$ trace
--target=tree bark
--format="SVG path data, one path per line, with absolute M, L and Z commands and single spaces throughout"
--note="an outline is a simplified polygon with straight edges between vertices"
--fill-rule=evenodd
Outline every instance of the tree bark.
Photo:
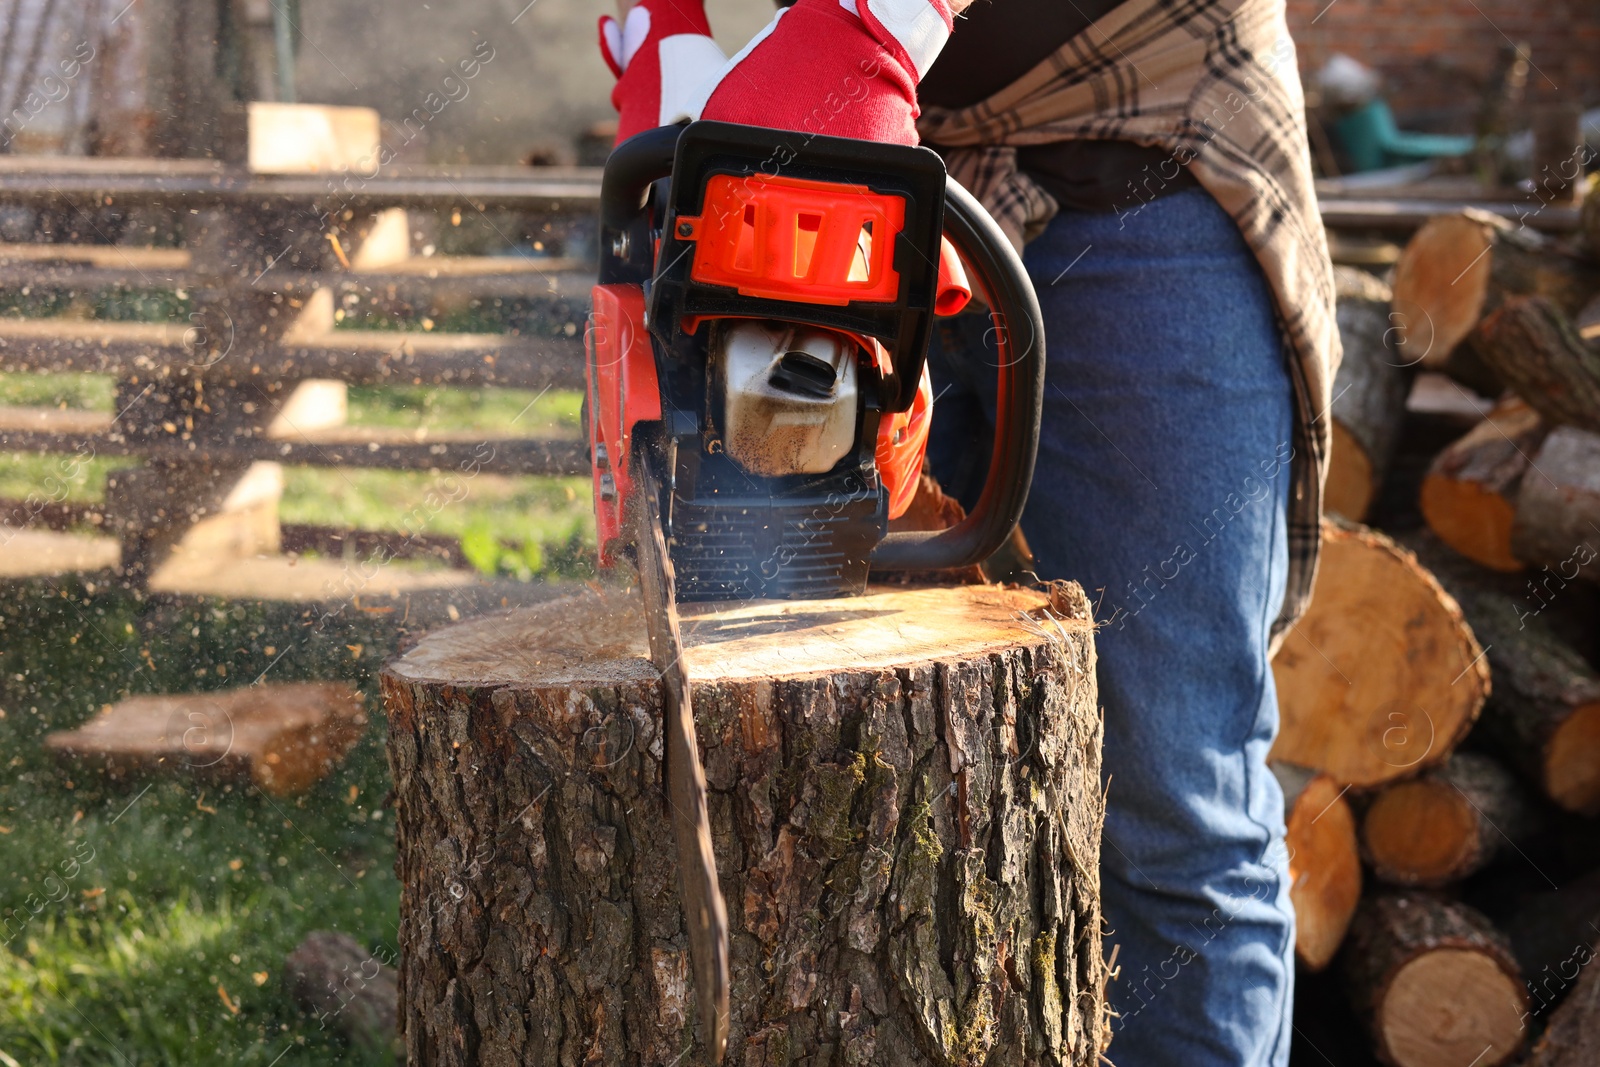
M 1569 995 L 1580 970 L 1591 968 L 1600 939 L 1600 871 L 1594 871 L 1550 891 L 1531 895 L 1506 924 L 1506 932 L 1526 978 L 1534 1013 L 1543 1015 Z
M 1495 1067 L 1510 1060 L 1523 1047 L 1525 998 L 1520 972 L 1507 942 L 1480 913 L 1462 904 L 1419 893 L 1377 895 L 1364 902 L 1351 927 L 1343 957 L 1344 975 L 1351 1002 L 1366 1023 L 1379 1059 L 1396 1067 Z
M 1325 771 L 1340 783 L 1364 787 L 1414 775 L 1444 760 L 1470 729 L 1490 688 L 1481 649 L 1454 601 L 1412 555 L 1375 530 L 1331 523 L 1323 525 L 1323 554 L 1310 609 L 1284 641 L 1273 662 L 1282 722 L 1272 757 Z
M 1517 398 L 1508 398 L 1491 411 L 1482 423 L 1439 453 L 1424 480 L 1419 497 L 1421 511 L 1430 528 L 1448 545 L 1473 561 L 1497 570 L 1512 572 L 1523 569 L 1523 563 L 1513 555 L 1511 545 L 1517 495 L 1531 458 L 1548 432 L 1538 414 Z
M 1333 958 L 1343 940 L 1360 897 L 1362 880 L 1354 817 L 1343 790 L 1330 776 L 1291 764 L 1274 762 L 1271 766 L 1285 794 L 1285 804 L 1292 901 L 1296 917 L 1296 953 L 1302 964 L 1311 971 L 1323 970 Z
M 1583 339 L 1569 315 L 1541 296 L 1512 297 L 1484 321 L 1475 333 L 1475 348 L 1502 380 L 1551 424 L 1567 424 L 1592 432 L 1600 432 L 1600 349 Z
M 1344 355 L 1333 385 L 1332 422 L 1333 441 L 1324 501 L 1327 510 L 1353 521 L 1362 521 L 1377 493 L 1397 443 L 1406 400 L 1407 382 L 1398 357 L 1391 345 L 1390 289 L 1370 274 L 1345 267 L 1336 267 L 1337 319 Z
M 1415 780 L 1390 785 L 1371 802 L 1361 823 L 1364 849 L 1378 879 L 1397 885 L 1437 888 L 1459 880 L 1488 865 L 1536 829 L 1537 817 L 1514 777 L 1490 757 L 1482 754 L 1457 752 L 1446 763 Z
M 1600 584 L 1600 434 L 1586 432 L 1573 427 L 1559 427 L 1548 437 L 1532 460 L 1535 477 L 1523 479 L 1516 501 L 1516 517 L 1511 534 L 1513 552 L 1532 564 L 1541 565 L 1562 584 L 1580 578 Z
M 1485 747 L 1503 756 L 1562 808 L 1585 815 L 1600 814 L 1600 674 L 1541 616 L 1545 602 L 1533 596 L 1514 597 L 1476 576 L 1468 566 L 1421 542 L 1416 543 L 1439 581 L 1455 596 L 1486 652 L 1495 683 L 1477 729 Z
M 1106 1029 L 1097 864 L 1103 814 L 1092 627 L 1082 590 L 1063 582 L 1052 595 L 988 586 L 871 589 L 863 598 L 682 607 L 717 860 L 732 933 L 731 1064 L 853 1063 L 914 1067 L 995 1063 L 1094 1064 Z M 657 680 L 648 663 L 636 596 L 613 590 L 449 627 L 390 664 L 383 677 L 397 808 L 402 1028 L 412 1062 L 435 1064 L 655 1064 L 703 1062 L 693 1040 L 695 1015 L 661 775 Z
M 1567 315 L 1573 315 L 1600 286 L 1600 268 L 1557 249 L 1551 239 L 1490 213 L 1469 209 L 1459 214 L 1437 217 L 1420 228 L 1407 245 L 1395 270 L 1393 310 L 1404 360 L 1434 370 L 1445 370 L 1453 351 L 1472 334 L 1479 321 L 1496 310 L 1509 295 L 1544 294 Z
M 1552 1016 L 1549 1024 L 1530 1055 L 1527 1067 L 1589 1067 L 1600 1062 L 1600 967 L 1591 965 L 1584 968 L 1574 991 Z M 1595 953 L 1591 947 L 1589 955 L 1591 961 Z

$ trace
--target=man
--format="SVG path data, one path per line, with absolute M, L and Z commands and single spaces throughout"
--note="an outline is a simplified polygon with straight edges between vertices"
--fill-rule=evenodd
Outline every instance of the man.
M 1079 580 L 1099 603 L 1098 676 L 1106 723 L 1107 817 L 1101 871 L 1108 944 L 1118 952 L 1110 1055 L 1120 1067 L 1286 1064 L 1291 1026 L 1294 928 L 1289 902 L 1281 793 L 1265 761 L 1279 721 L 1269 654 L 1305 605 L 1313 572 L 1327 440 L 1328 385 L 1339 356 L 1326 244 L 1313 198 L 1295 59 L 1279 0 L 987 0 L 956 21 L 969 0 L 798 0 L 731 60 L 718 65 L 698 0 L 643 0 L 620 25 L 603 19 L 602 46 L 617 73 L 622 134 L 698 116 L 852 138 L 932 144 L 1023 250 L 1047 322 L 1047 392 L 1037 472 L 1023 525 L 1041 577 Z M 993 417 L 983 318 L 947 326 L 929 359 L 940 396 L 929 463 L 949 490 L 970 500 L 988 460 L 973 450 L 971 424 Z

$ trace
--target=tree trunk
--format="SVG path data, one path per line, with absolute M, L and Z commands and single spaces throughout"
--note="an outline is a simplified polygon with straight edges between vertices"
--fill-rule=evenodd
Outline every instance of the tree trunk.
M 1337 318 L 1344 354 L 1333 386 L 1332 427 L 1333 442 L 1324 499 L 1326 510 L 1356 522 L 1364 518 L 1378 490 L 1396 445 L 1405 408 L 1407 384 L 1399 359 L 1390 345 L 1390 294 L 1388 288 L 1370 274 L 1340 266 L 1336 271 Z
M 1591 1067 L 1600 1062 L 1600 967 L 1591 965 L 1584 968 L 1573 992 L 1552 1016 L 1548 1026 L 1530 1055 L 1527 1067 Z M 1592 960 L 1595 953 L 1591 947 L 1587 957 Z
M 1523 563 L 1512 555 L 1511 544 L 1517 494 L 1532 456 L 1548 431 L 1536 412 L 1514 396 L 1496 406 L 1479 425 L 1438 454 L 1424 479 L 1419 497 L 1421 511 L 1430 528 L 1448 545 L 1471 560 L 1497 570 L 1512 572 L 1523 569 Z
M 1592 432 L 1600 432 L 1600 349 L 1584 340 L 1568 315 L 1542 296 L 1514 297 L 1485 319 L 1475 334 L 1475 348 L 1503 381 L 1551 424 L 1568 424 Z
M 1537 817 L 1514 777 L 1489 756 L 1457 752 L 1446 763 L 1415 780 L 1389 785 L 1369 806 L 1362 821 L 1362 841 L 1377 878 L 1399 886 L 1439 887 L 1459 880 L 1479 870 L 1521 841 L 1536 827 Z
M 1464 905 L 1416 892 L 1370 897 L 1356 914 L 1344 951 L 1344 974 L 1351 1001 L 1368 1026 L 1379 1059 L 1396 1067 L 1495 1067 L 1510 1060 L 1522 1047 L 1525 996 L 1520 973 L 1506 941 L 1481 914 Z
M 1363 527 L 1323 523 L 1323 554 L 1310 609 L 1286 638 L 1273 662 L 1282 721 L 1272 757 L 1325 771 L 1342 784 L 1370 786 L 1413 775 L 1444 760 L 1473 724 L 1489 690 L 1488 668 L 1457 604 L 1416 560 L 1387 537 Z
M 1097 865 L 1103 813 L 1092 626 L 1082 590 L 1062 582 L 1052 595 L 988 586 L 877 588 L 849 600 L 684 605 L 681 611 L 732 953 L 730 1064 L 939 1065 L 997 1063 L 1094 1064 L 1106 1032 Z M 661 776 L 657 679 L 647 661 L 637 596 L 613 590 L 449 627 L 390 664 L 383 677 L 397 808 L 402 1028 L 412 1062 L 435 1064 L 691 1064 L 703 1062 L 693 1040 L 695 1011 Z
M 1541 615 L 1545 603 L 1533 596 L 1513 597 L 1474 575 L 1468 566 L 1418 542 L 1439 581 L 1456 597 L 1484 648 L 1495 681 L 1477 730 L 1487 748 L 1503 756 L 1562 808 L 1582 814 L 1600 814 L 1600 676 Z
M 1600 453 L 1600 435 L 1569 427 L 1560 427 L 1549 435 L 1532 461 L 1536 476 L 1524 479 L 1516 501 L 1516 518 L 1512 531 L 1512 550 L 1527 561 L 1551 571 L 1561 584 L 1580 578 L 1600 583 Z
M 1343 940 L 1360 897 L 1362 881 L 1354 818 L 1343 789 L 1329 776 L 1292 764 L 1274 762 L 1271 766 L 1284 792 L 1292 901 L 1296 917 L 1296 953 L 1303 965 L 1311 971 L 1321 971 L 1331 961 Z
M 1508 295 L 1543 294 L 1570 316 L 1600 287 L 1600 268 L 1557 250 L 1548 238 L 1487 212 L 1470 209 L 1459 214 L 1436 217 L 1420 228 L 1407 245 L 1396 267 L 1393 285 L 1395 322 L 1405 359 L 1435 370 L 1445 369 L 1451 354 L 1484 317 L 1496 310 Z

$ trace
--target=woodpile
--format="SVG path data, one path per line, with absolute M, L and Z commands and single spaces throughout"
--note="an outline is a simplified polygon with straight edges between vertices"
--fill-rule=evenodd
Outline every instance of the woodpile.
M 1560 241 L 1477 212 L 1435 218 L 1416 232 L 1389 278 L 1339 277 L 1339 324 L 1347 355 L 1335 386 L 1323 561 L 1311 610 L 1287 636 L 1273 664 L 1282 714 L 1273 768 L 1283 788 L 1299 961 L 1307 976 L 1295 1023 L 1300 1034 L 1360 1036 L 1361 1049 L 1328 1062 L 1421 1067 L 1565 1066 L 1600 1063 L 1600 880 L 1600 196 L 1591 196 L 1578 234 Z

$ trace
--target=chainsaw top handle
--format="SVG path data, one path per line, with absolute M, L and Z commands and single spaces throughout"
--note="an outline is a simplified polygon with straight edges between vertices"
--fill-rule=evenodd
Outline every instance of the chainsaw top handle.
M 938 167 L 944 193 L 932 235 L 904 233 L 899 238 L 938 252 L 938 220 L 964 262 L 973 293 L 987 305 L 997 357 L 997 418 L 988 472 L 976 506 L 959 524 L 941 531 L 889 533 L 872 552 L 872 567 L 885 570 L 936 570 L 976 565 L 998 550 L 1020 521 L 1034 471 L 1043 398 L 1046 339 L 1036 293 L 1016 250 L 982 205 L 954 179 L 942 174 L 942 162 Z M 931 151 L 704 122 L 657 128 L 632 137 L 615 148 L 604 167 L 600 209 L 600 282 L 641 284 L 662 290 L 651 248 L 657 236 L 645 207 L 651 185 L 685 163 L 680 149 L 703 137 L 731 139 L 738 144 L 779 146 L 786 173 L 805 173 L 810 163 L 877 153 L 916 154 L 915 167 L 926 168 Z M 914 367 L 908 361 L 886 397 L 886 410 L 902 410 L 922 373 L 932 312 L 915 324 Z M 673 301 L 676 290 L 651 292 L 652 332 L 668 327 L 662 313 L 681 314 L 694 310 Z M 693 249 L 681 247 L 670 230 L 661 236 L 660 257 L 684 273 L 683 257 Z M 925 257 L 897 256 L 900 266 L 917 269 Z M 669 201 L 681 204 L 687 190 L 669 193 Z M 680 145 L 685 130 L 696 132 Z M 854 303 L 840 314 L 859 311 Z M 877 189 L 879 178 L 866 179 Z

